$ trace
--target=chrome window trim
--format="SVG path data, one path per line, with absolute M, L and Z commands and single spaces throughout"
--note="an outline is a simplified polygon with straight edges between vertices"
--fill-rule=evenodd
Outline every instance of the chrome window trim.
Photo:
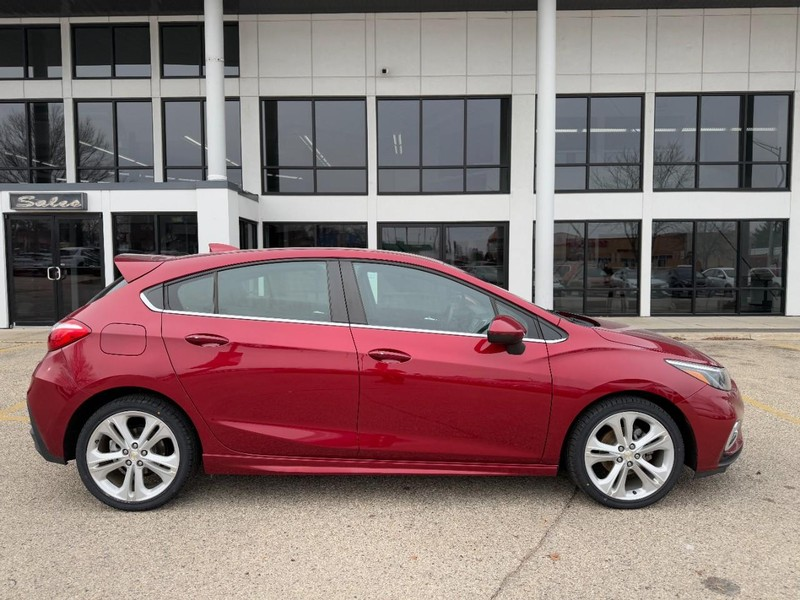
M 329 321 L 311 321 L 239 315 L 229 315 L 160 309 L 154 306 L 146 297 L 144 291 L 138 295 L 147 308 L 154 312 L 188 316 L 198 316 L 214 318 L 233 319 L 252 321 L 317 325 L 330 326 L 341 326 L 366 329 L 420 333 L 477 338 L 486 338 L 486 334 L 442 331 L 411 328 L 381 326 L 345 323 Z M 524 338 L 522 342 L 528 342 L 540 344 L 554 344 L 566 341 L 566 337 L 553 340 L 547 340 L 536 338 Z
M 256 321 L 286 323 L 319 325 L 342 326 L 349 326 L 349 323 L 343 323 L 331 321 L 320 321 L 302 320 L 279 318 L 263 317 L 243 315 L 233 315 L 210 313 L 170 310 L 157 308 L 145 297 L 144 292 L 140 292 L 140 298 L 145 305 L 152 311 L 166 314 L 171 314 L 187 316 L 199 316 L 212 318 L 233 319 L 237 319 L 249 321 Z

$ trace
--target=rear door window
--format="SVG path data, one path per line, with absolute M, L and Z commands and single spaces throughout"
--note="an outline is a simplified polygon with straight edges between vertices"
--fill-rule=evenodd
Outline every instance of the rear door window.
M 224 315 L 306 321 L 331 322 L 331 313 L 326 262 L 316 261 L 296 261 L 289 262 L 257 264 L 223 270 L 218 273 L 218 313 Z

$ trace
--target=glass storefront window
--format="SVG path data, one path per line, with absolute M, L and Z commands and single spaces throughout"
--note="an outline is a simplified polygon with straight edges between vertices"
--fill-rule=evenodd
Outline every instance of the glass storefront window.
M 153 182 L 153 138 L 151 101 L 127 100 L 108 101 L 76 102 L 78 181 L 83 182 Z
M 480 279 L 504 288 L 508 287 L 507 256 L 507 223 L 496 224 L 385 224 L 379 226 L 379 241 L 381 249 L 405 252 L 435 258 L 458 267 Z
M 654 221 L 653 229 L 651 314 L 731 314 L 749 312 L 781 313 L 783 309 L 784 285 L 782 276 L 785 259 L 785 221 Z
M 49 26 L 9 27 L 0 27 L 0 79 L 58 79 L 62 77 L 61 43 L 60 26 Z
M 113 214 L 114 249 L 114 255 L 122 253 L 176 255 L 194 254 L 198 253 L 197 216 L 193 213 L 160 213 L 156 214 Z
M 206 128 L 205 117 L 205 101 L 192 99 L 170 99 L 163 102 L 163 126 L 165 150 L 164 162 L 165 181 L 201 181 L 207 178 Z M 226 129 L 226 155 L 228 180 L 239 185 L 242 183 L 241 158 L 240 108 L 238 99 L 227 99 L 225 105 Z
M 322 223 L 318 224 L 304 223 L 264 223 L 264 246 L 268 248 L 291 247 L 344 247 L 367 248 L 367 223 Z
M 382 99 L 378 101 L 378 193 L 390 194 L 413 193 L 504 193 L 509 192 L 510 136 L 509 130 L 510 104 L 509 98 L 432 98 L 428 99 Z
M 367 163 L 366 102 L 362 99 L 346 99 L 288 100 L 270 99 L 262 101 L 262 132 L 263 190 L 265 194 L 365 194 L 367 190 Z
M 556 171 L 555 189 L 560 192 L 598 190 L 641 190 L 641 135 L 643 98 L 639 96 L 592 96 L 588 97 L 558 97 L 556 103 Z
M 788 189 L 790 167 L 789 142 L 791 94 L 764 94 L 722 95 L 660 95 L 656 97 L 655 114 L 654 175 L 654 190 L 693 189 Z
M 239 220 L 239 245 L 240 249 L 258 249 L 257 231 L 258 226 L 257 222 L 241 218 Z
M 0 102 L 0 183 L 62 183 L 66 182 L 65 171 L 65 152 L 63 104 L 59 102 Z
M 638 314 L 639 290 L 639 223 L 632 221 L 610 222 L 580 222 L 556 222 L 555 227 L 554 254 L 554 308 L 562 311 L 599 315 Z

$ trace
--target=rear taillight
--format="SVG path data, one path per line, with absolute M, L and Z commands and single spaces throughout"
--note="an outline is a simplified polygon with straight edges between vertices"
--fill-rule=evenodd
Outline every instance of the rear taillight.
M 69 319 L 55 324 L 48 337 L 48 351 L 53 351 L 64 347 L 83 338 L 91 333 L 91 329 L 83 323 L 74 319 Z

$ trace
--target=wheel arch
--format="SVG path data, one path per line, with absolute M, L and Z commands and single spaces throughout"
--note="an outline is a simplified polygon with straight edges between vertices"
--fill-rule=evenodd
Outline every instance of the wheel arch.
M 574 417 L 562 442 L 559 463 L 559 469 L 563 469 L 566 464 L 566 454 L 569 443 L 577 423 L 583 415 L 599 403 L 612 398 L 635 396 L 653 403 L 664 410 L 674 420 L 680 431 L 684 443 L 685 451 L 684 464 L 696 471 L 697 463 L 697 445 L 693 430 L 688 420 L 680 408 L 668 399 L 653 393 L 639 390 L 629 390 L 609 394 L 599 397 L 585 407 Z
M 99 409 L 106 404 L 118 398 L 136 394 L 149 396 L 166 402 L 180 414 L 184 417 L 194 435 L 198 450 L 198 460 L 201 460 L 203 450 L 202 443 L 195 424 L 192 419 L 178 403 L 163 394 L 147 388 L 128 386 L 104 390 L 92 396 L 82 403 L 70 418 L 64 437 L 64 461 L 75 459 L 76 446 L 80 432 L 87 420 Z

